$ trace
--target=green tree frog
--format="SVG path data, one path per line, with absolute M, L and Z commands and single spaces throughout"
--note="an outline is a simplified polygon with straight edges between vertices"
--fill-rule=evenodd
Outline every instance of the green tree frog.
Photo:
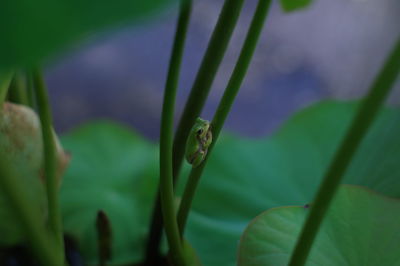
M 201 119 L 202 118 L 197 118 L 196 121 L 189 134 L 186 145 L 186 150 L 185 155 L 186 159 L 192 166 L 194 168 L 200 165 L 205 158 L 207 154 L 208 148 L 212 142 L 212 136 L 211 129 L 209 121 Z

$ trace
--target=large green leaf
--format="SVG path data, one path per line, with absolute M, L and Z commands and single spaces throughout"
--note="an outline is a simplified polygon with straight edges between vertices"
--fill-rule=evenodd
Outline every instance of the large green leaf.
M 67 46 L 71 46 L 74 41 L 91 36 L 96 32 L 100 30 L 109 29 L 113 26 L 125 24 L 131 21 L 137 21 L 150 13 L 158 10 L 174 0 L 150 0 L 146 1 L 138 0 L 124 0 L 108 1 L 100 0 L 96 1 L 90 0 L 61 0 L 57 1 L 49 0 L 2 0 L 0 6 L 0 34 L 1 38 L 0 47 L 0 68 L 5 67 L 22 66 L 33 63 Z
M 400 201 L 385 197 L 369 190 L 353 186 L 342 186 L 335 197 L 317 236 L 307 261 L 306 265 L 324 265 L 328 266 L 343 265 L 358 265 L 373 266 L 377 265 L 386 266 L 399 265 L 400 261 L 399 245 L 400 241 Z M 292 251 L 308 212 L 310 208 L 298 207 L 281 207 L 266 211 L 253 220 L 244 233 L 240 243 L 238 265 L 245 266 L 271 265 L 272 266 L 287 265 Z
M 252 218 L 269 208 L 287 205 L 303 205 L 310 202 L 332 157 L 335 150 L 355 113 L 357 105 L 353 103 L 324 102 L 305 109 L 295 115 L 285 123 L 283 127 L 270 138 L 256 140 L 226 136 L 219 140 L 207 166 L 194 200 L 193 209 L 188 223 L 187 238 L 196 250 L 205 265 L 235 265 L 237 247 L 241 232 Z M 400 165 L 397 160 L 400 156 L 400 110 L 387 108 L 382 110 L 356 155 L 355 159 L 345 177 L 345 183 L 364 185 L 389 196 L 400 197 Z
M 143 243 L 146 236 L 149 217 L 157 179 L 157 157 L 156 146 L 150 144 L 143 139 L 126 128 L 112 124 L 98 122 L 80 128 L 62 139 L 65 146 L 72 154 L 71 166 L 66 173 L 61 193 L 61 203 L 64 220 L 64 227 L 66 232 L 71 234 L 78 242 L 87 262 L 92 265 L 97 265 L 97 239 L 95 218 L 98 210 L 104 210 L 111 222 L 113 233 L 112 265 L 125 263 L 139 260 L 144 251 Z
M 192 211 L 189 218 L 186 237 L 197 252 L 204 265 L 235 265 L 237 246 L 242 232 L 250 220 L 263 211 L 270 208 L 285 205 L 303 205 L 311 201 L 323 174 L 357 107 L 355 103 L 324 102 L 303 110 L 287 121 L 283 127 L 271 137 L 260 139 L 248 139 L 225 135 L 220 138 L 211 156 L 195 196 Z M 71 151 L 73 156 L 70 168 L 65 177 L 62 192 L 62 202 L 64 221 L 67 230 L 78 238 L 86 258 L 94 263 L 96 259 L 96 242 L 94 227 L 94 220 L 97 209 L 103 208 L 110 215 L 115 235 L 114 262 L 138 261 L 142 253 L 150 209 L 157 182 L 157 166 L 156 147 L 126 129 L 107 124 L 96 124 L 87 126 L 65 137 L 63 143 L 65 148 Z M 346 176 L 345 183 L 364 185 L 390 196 L 400 197 L 400 166 L 397 158 L 400 158 L 400 111 L 387 108 L 382 111 L 365 140 Z

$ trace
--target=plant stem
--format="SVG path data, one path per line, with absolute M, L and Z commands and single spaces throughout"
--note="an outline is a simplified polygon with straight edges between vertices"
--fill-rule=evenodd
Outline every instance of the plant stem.
M 170 257 L 173 265 L 185 265 L 182 246 L 179 236 L 179 233 L 176 219 L 175 200 L 173 184 L 172 161 L 173 127 L 174 110 L 176 94 L 179 77 L 179 73 L 182 60 L 185 41 L 192 6 L 192 2 L 181 0 L 180 9 L 177 28 L 171 56 L 165 89 L 161 123 L 160 142 L 160 194 L 162 214 L 170 252 Z M 154 250 L 157 252 L 157 245 Z
M 28 107 L 29 105 L 32 109 L 36 109 L 36 105 L 34 88 L 32 72 L 30 71 L 26 71 L 27 87 L 27 97 Z
M 14 170 L 7 166 L 7 158 L 2 158 L 0 161 L 0 189 L 10 206 L 9 209 L 15 213 L 15 216 L 21 224 L 30 247 L 43 265 L 53 265 L 62 266 L 59 262 L 54 238 L 48 232 L 45 228 L 41 219 L 32 207 L 23 186 Z
M 226 0 L 220 14 L 215 28 L 198 72 L 188 100 L 187 102 L 174 139 L 173 148 L 173 182 L 175 183 L 179 174 L 183 158 L 186 141 L 189 131 L 200 112 L 208 95 L 210 88 L 223 57 L 240 13 L 243 2 L 243 0 Z M 158 196 L 153 210 L 152 219 L 147 248 L 146 258 L 156 257 L 159 249 L 162 233 L 161 203 Z
M 182 59 L 190 17 L 192 9 L 192 0 L 181 0 L 180 4 L 179 13 L 172 51 L 170 61 L 166 86 L 165 91 L 166 91 L 168 87 L 175 86 L 174 91 L 176 89 L 179 78 L 180 67 Z M 146 247 L 145 261 L 145 265 L 155 265 L 159 258 L 159 246 L 162 234 L 163 220 L 161 212 L 161 203 L 160 194 L 157 195 L 153 209 L 148 239 Z M 157 191 L 161 191 L 159 187 Z
M 2 106 L 3 102 L 4 102 L 7 95 L 7 94 L 13 74 L 12 71 L 7 71 L 9 72 L 4 72 L 0 73 L 0 106 Z
M 177 218 L 178 222 L 178 226 L 181 239 L 183 239 L 184 232 L 188 216 L 192 203 L 196 189 L 202 173 L 205 162 L 204 162 L 196 168 L 192 168 L 192 169 L 189 175 L 179 207 Z M 199 169 L 200 170 L 195 170 L 195 169 Z
M 46 187 L 48 204 L 50 228 L 56 237 L 59 250 L 64 251 L 62 224 L 59 204 L 58 189 L 59 191 L 56 170 L 56 149 L 53 130 L 52 127 L 52 119 L 49 101 L 48 99 L 47 90 L 45 86 L 41 71 L 38 69 L 34 69 L 33 72 L 34 85 L 36 92 L 40 122 L 41 120 L 42 135 L 44 147 L 44 163 L 46 182 Z M 64 262 L 64 252 L 60 252 L 61 256 L 60 261 Z
M 28 105 L 28 100 L 26 90 L 26 84 L 23 76 L 19 71 L 15 72 L 15 73 L 11 83 L 11 86 L 9 91 L 9 95 L 10 101 L 19 104 Z
M 303 227 L 291 257 L 289 265 L 293 266 L 298 265 L 304 265 L 310 251 L 313 242 L 318 232 L 319 228 L 342 179 L 356 151 L 367 132 L 389 92 L 392 86 L 393 86 L 400 71 L 400 38 L 394 49 L 386 61 L 383 67 L 372 85 L 368 94 L 362 103 L 354 119 L 332 161 L 328 169 L 317 193 L 314 202 L 311 206 L 311 210 Z
M 180 230 L 181 236 L 183 235 L 186 222 L 197 185 L 210 154 L 217 140 L 224 123 L 246 74 L 262 30 L 272 0 L 259 0 L 257 7 L 239 57 L 235 67 L 213 119 L 212 124 L 213 141 L 208 150 L 208 154 L 206 160 L 196 168 L 192 168 L 182 199 L 178 214 L 178 225 Z
M 176 180 L 179 174 L 184 155 L 186 142 L 190 131 L 196 119 L 200 114 L 210 90 L 211 86 L 224 55 L 236 24 L 243 4 L 243 0 L 225 0 L 224 4 L 217 23 L 213 32 L 208 46 L 187 101 L 175 135 L 173 149 L 174 154 L 173 163 L 174 179 Z

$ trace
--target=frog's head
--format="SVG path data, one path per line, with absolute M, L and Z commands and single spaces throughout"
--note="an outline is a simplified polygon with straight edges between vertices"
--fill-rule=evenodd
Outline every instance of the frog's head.
M 210 124 L 209 121 L 201 119 L 202 118 L 197 118 L 196 121 L 194 128 L 193 128 L 196 135 L 199 139 L 203 139 L 206 138 L 207 134 L 210 128 Z

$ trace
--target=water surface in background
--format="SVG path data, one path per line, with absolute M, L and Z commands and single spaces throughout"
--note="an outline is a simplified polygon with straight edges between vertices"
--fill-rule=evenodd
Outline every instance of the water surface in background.
M 396 0 L 318 0 L 307 10 L 284 15 L 277 3 L 273 5 L 248 74 L 226 123 L 227 128 L 249 136 L 261 136 L 269 133 L 296 110 L 322 99 L 344 99 L 360 97 L 364 93 L 400 32 L 400 1 Z M 48 67 L 47 79 L 51 92 L 56 128 L 63 132 L 90 120 L 104 118 L 116 120 L 132 126 L 151 139 L 158 139 L 163 89 L 175 26 L 176 14 L 172 7 L 160 17 L 144 25 L 127 28 L 102 35 L 59 58 Z M 176 121 L 181 112 L 223 2 L 222 0 L 200 0 L 195 2 L 185 53 L 177 102 Z M 246 3 L 228 50 L 215 81 L 203 114 L 204 118 L 211 119 L 237 58 L 256 4 L 255 0 Z M 400 91 L 398 85 L 390 100 L 394 104 L 400 103 Z

